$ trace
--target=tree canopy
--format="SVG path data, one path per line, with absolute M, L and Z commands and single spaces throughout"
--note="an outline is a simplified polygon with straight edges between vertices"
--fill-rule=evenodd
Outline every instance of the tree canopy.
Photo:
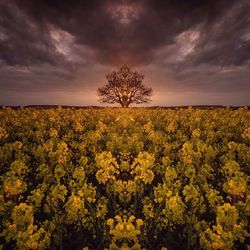
M 112 104 L 119 103 L 123 108 L 127 108 L 131 104 L 139 104 L 151 102 L 150 97 L 152 94 L 152 89 L 142 84 L 144 76 L 136 71 L 132 71 L 128 66 L 124 65 L 118 71 L 114 71 L 107 75 L 106 76 L 108 83 L 104 86 L 98 89 L 98 96 L 100 97 L 99 101 L 103 103 L 108 103 Z

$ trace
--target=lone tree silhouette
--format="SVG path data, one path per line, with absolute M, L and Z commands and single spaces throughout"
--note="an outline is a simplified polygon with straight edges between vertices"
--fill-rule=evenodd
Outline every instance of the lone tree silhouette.
M 103 103 L 111 103 L 109 104 L 119 103 L 123 108 L 127 108 L 131 104 L 138 104 L 147 103 L 151 101 L 149 97 L 152 95 L 152 89 L 147 87 L 142 84 L 142 80 L 144 79 L 144 76 L 135 71 L 132 71 L 128 66 L 124 65 L 118 71 L 114 71 L 107 75 L 106 76 L 108 83 L 104 87 L 98 88 L 97 92 L 99 97 L 100 97 L 99 101 Z

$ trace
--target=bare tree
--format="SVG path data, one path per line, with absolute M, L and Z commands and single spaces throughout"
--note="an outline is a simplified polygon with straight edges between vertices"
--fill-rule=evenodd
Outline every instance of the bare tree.
M 138 104 L 147 103 L 151 101 L 149 97 L 152 95 L 152 89 L 147 87 L 142 84 L 142 80 L 144 79 L 144 76 L 135 71 L 132 71 L 128 66 L 124 65 L 118 71 L 114 71 L 106 76 L 108 83 L 104 87 L 98 88 L 98 96 L 100 97 L 99 101 L 103 103 L 111 103 L 109 104 L 119 103 L 123 108 L 127 108 L 131 104 Z

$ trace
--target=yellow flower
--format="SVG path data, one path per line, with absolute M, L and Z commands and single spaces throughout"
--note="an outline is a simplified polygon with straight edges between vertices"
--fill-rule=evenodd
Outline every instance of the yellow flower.
M 141 219 L 137 219 L 136 222 L 137 226 L 139 227 L 143 225 L 143 220 Z
M 111 219 L 111 218 L 107 220 L 107 225 L 111 227 L 112 227 L 114 223 L 114 219 Z

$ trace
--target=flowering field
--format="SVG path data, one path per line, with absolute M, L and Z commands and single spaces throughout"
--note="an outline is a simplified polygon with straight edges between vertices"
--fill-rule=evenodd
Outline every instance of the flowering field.
M 27 108 L 15 109 L 5 108 L 0 111 L 0 221 L 0 240 L 3 249 L 163 249 L 248 249 L 250 202 L 248 186 L 250 165 L 250 110 L 246 108 L 231 109 L 227 108 L 209 109 L 111 109 L 64 109 L 60 108 L 44 109 Z

